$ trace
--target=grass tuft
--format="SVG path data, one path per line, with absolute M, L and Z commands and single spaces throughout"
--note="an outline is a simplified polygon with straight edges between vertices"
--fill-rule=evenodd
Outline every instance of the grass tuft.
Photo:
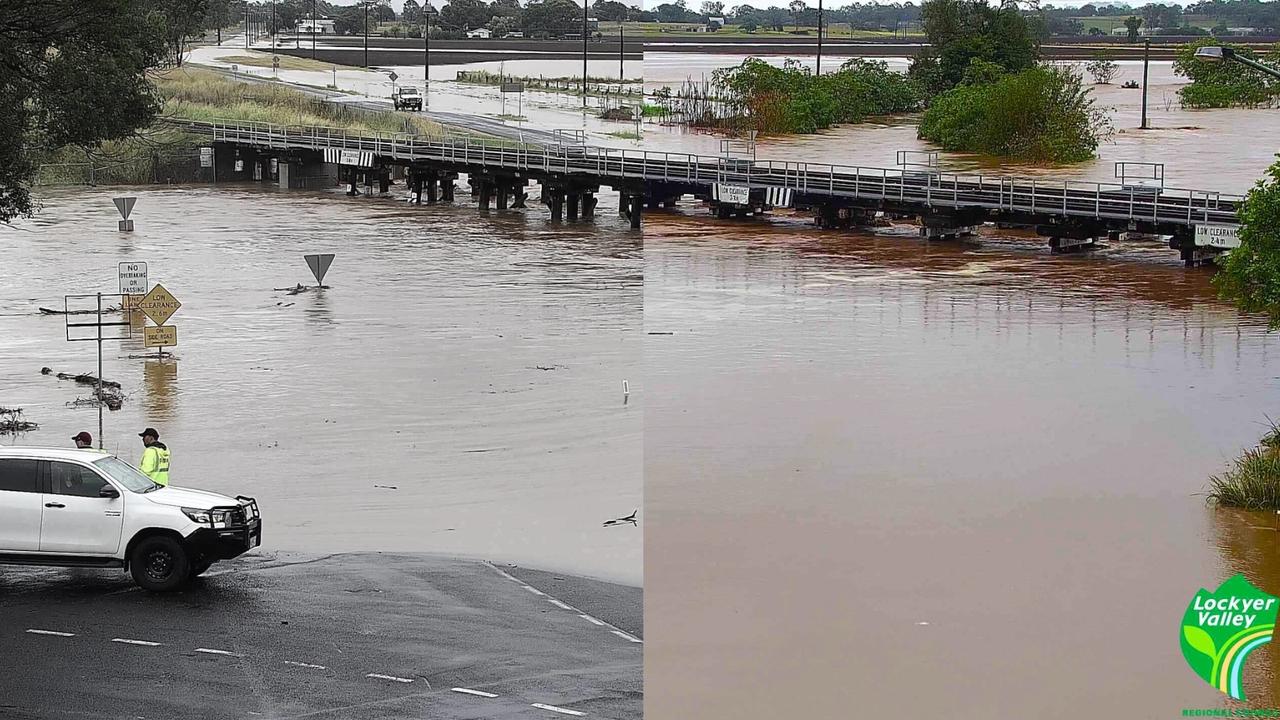
M 1210 477 L 1209 499 L 1220 505 L 1251 510 L 1280 510 L 1280 429 L 1273 422 L 1271 430 L 1261 438 L 1261 446 L 1247 450 L 1233 462 L 1233 466 L 1221 474 Z

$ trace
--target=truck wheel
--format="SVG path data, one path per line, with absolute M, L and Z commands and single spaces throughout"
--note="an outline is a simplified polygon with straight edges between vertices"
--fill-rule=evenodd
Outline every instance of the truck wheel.
M 189 579 L 190 562 L 186 552 L 176 540 L 166 536 L 158 535 L 143 539 L 136 545 L 130 558 L 130 571 L 136 583 L 144 589 L 156 592 L 165 592 L 177 589 Z

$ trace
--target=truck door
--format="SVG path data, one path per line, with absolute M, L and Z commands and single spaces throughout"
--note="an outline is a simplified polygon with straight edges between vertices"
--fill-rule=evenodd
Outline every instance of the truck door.
M 101 490 L 110 483 L 93 468 L 69 462 L 49 461 L 47 465 L 49 481 L 47 492 L 43 495 L 40 551 L 46 553 L 72 553 L 99 556 L 114 555 L 120 546 L 125 498 L 117 490 L 116 497 L 101 497 Z
M 0 458 L 0 552 L 13 551 L 38 551 L 43 497 L 40 492 L 38 471 L 39 461 L 34 459 Z

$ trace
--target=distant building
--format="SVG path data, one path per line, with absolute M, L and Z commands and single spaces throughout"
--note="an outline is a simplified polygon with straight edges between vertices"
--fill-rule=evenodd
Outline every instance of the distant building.
M 314 21 L 314 33 L 319 34 L 330 35 L 335 34 L 335 24 L 333 19 L 322 17 Z M 299 34 L 313 34 L 313 24 L 310 18 L 298 22 L 296 32 Z
M 468 38 L 475 39 L 490 39 L 493 33 L 487 28 L 479 28 L 477 29 L 468 31 L 466 34 Z
M 721 17 L 707 17 L 707 26 L 710 27 L 723 28 L 725 24 L 725 18 Z

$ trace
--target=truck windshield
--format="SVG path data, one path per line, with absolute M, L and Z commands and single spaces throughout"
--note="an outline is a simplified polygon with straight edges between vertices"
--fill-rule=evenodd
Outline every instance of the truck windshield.
M 95 461 L 94 464 L 113 479 L 132 492 L 141 493 L 149 492 L 161 486 L 157 484 L 139 470 L 115 457 L 108 456 Z

